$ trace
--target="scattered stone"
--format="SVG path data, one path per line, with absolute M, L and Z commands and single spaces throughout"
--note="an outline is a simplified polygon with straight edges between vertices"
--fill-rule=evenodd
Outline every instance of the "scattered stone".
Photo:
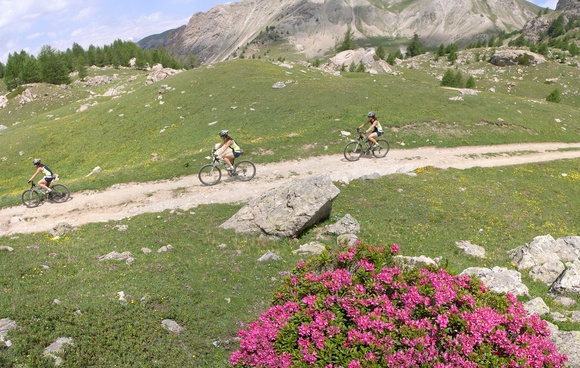
M 267 251 L 263 256 L 258 259 L 259 262 L 264 262 L 273 260 L 274 261 L 281 261 L 282 259 L 279 255 L 273 252 L 269 251 Z
M 312 242 L 301 245 L 300 245 L 299 249 L 292 251 L 293 254 L 306 255 L 317 255 L 322 253 L 326 248 L 327 247 L 323 244 L 318 242 Z
M 11 247 L 7 246 L 0 246 L 0 251 L 4 250 L 5 251 L 12 252 L 15 250 Z
M 173 250 L 174 248 L 171 244 L 167 244 L 169 245 L 164 246 L 160 248 L 159 248 L 157 252 L 159 253 L 166 252 L 170 250 Z
M 272 87 L 272 88 L 277 89 L 281 89 L 286 87 L 286 84 L 283 82 L 276 82 Z
M 419 268 L 423 268 L 429 266 L 438 266 L 439 260 L 435 260 L 431 258 L 427 257 L 423 255 L 416 257 L 398 255 L 393 258 L 401 267 L 406 269 Z
M 53 237 L 60 237 L 64 236 L 68 234 L 74 230 L 74 227 L 68 223 L 64 222 L 62 222 L 53 227 L 53 228 L 50 233 Z
M 359 240 L 359 238 L 354 234 L 342 234 L 344 235 L 339 235 L 337 238 L 337 244 L 339 247 L 342 246 L 352 247 L 356 245 Z
M 173 320 L 169 319 L 165 319 L 161 322 L 161 326 L 165 329 L 176 334 L 178 334 L 185 328 L 181 326 L 178 323 Z
M 472 244 L 471 242 L 467 241 L 457 241 L 455 244 L 457 247 L 465 251 L 466 254 L 474 257 L 481 258 L 485 258 L 485 249 L 482 247 L 478 245 Z
M 146 254 L 151 253 L 152 251 L 151 249 L 144 247 L 142 248 L 141 249 L 144 254 Z
M 118 231 L 123 232 L 128 230 L 128 225 L 116 225 L 115 228 L 117 228 Z
M 550 312 L 550 310 L 542 298 L 538 297 L 535 298 L 523 304 L 524 307 L 528 314 L 529 315 L 538 314 L 536 315 L 540 316 L 544 315 Z
M 344 215 L 339 221 L 334 224 L 325 226 L 325 234 L 336 235 L 351 234 L 355 234 L 360 232 L 360 226 L 356 219 L 349 214 Z
M 517 296 L 526 295 L 524 296 L 529 296 L 529 292 L 527 286 L 522 283 L 520 272 L 497 266 L 491 269 L 479 267 L 474 267 L 464 270 L 461 275 L 465 274 L 475 276 L 482 280 L 485 286 L 490 290 L 497 293 L 511 293 Z
M 94 174 L 99 173 L 102 171 L 102 168 L 98 166 L 94 168 L 90 173 L 85 176 L 88 177 Z
M 55 362 L 55 366 L 60 366 L 63 362 L 61 358 L 55 354 L 62 353 L 64 345 L 73 345 L 73 341 L 72 338 L 67 338 L 61 337 L 43 350 L 43 356 L 52 357 Z

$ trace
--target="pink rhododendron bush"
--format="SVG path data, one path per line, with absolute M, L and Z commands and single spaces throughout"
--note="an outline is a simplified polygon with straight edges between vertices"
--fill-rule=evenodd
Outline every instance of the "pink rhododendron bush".
M 236 367 L 322 367 L 326 368 L 387 367 L 563 367 L 567 357 L 557 353 L 555 346 L 549 340 L 548 324 L 535 315 L 528 317 L 521 303 L 512 294 L 500 295 L 489 292 L 479 280 L 465 276 L 454 276 L 442 269 L 422 269 L 404 270 L 396 265 L 392 255 L 400 250 L 396 244 L 387 249 L 358 243 L 356 247 L 333 250 L 299 265 L 284 282 L 275 296 L 273 306 L 245 329 L 240 331 L 240 349 L 230 355 L 230 363 Z

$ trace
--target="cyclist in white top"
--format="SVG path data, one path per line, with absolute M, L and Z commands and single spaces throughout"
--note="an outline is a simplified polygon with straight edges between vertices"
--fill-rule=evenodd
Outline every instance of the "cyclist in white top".
M 220 156 L 226 161 L 226 170 L 233 170 L 233 165 L 235 158 L 239 157 L 243 152 L 239 146 L 232 137 L 228 136 L 228 130 L 223 130 L 219 132 L 220 139 L 222 139 L 222 143 L 216 145 L 215 150 L 215 154 Z
M 376 139 L 383 134 L 383 129 L 379 121 L 376 117 L 375 113 L 371 111 L 367 114 L 368 118 L 366 122 L 359 126 L 359 129 L 362 129 L 366 125 L 370 123 L 370 127 L 366 131 L 367 134 L 372 131 L 367 137 L 373 144 L 373 147 L 376 147 L 378 145 Z
M 45 165 L 41 163 L 41 160 L 37 158 L 33 160 L 33 164 L 36 168 L 35 173 L 31 177 L 28 182 L 31 183 L 35 176 L 42 172 L 44 176 L 43 179 L 38 182 L 38 185 L 42 188 L 46 190 L 46 192 L 51 192 L 50 185 L 55 176 L 51 170 Z

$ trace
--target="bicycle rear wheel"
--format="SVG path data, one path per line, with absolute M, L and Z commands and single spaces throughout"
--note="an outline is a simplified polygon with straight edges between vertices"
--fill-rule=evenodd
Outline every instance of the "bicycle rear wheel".
M 222 174 L 220 168 L 212 164 L 207 164 L 202 166 L 198 173 L 198 177 L 202 184 L 209 186 L 217 184 L 221 179 Z
M 358 160 L 361 156 L 363 151 L 363 146 L 357 141 L 351 141 L 345 146 L 344 151 L 344 157 L 349 161 L 354 161 Z
M 234 171 L 237 179 L 241 181 L 248 181 L 252 179 L 255 175 L 256 171 L 255 165 L 250 161 L 246 160 L 242 161 L 240 161 L 235 165 L 235 169 Z
M 51 200 L 55 202 L 60 203 L 66 202 L 69 198 L 70 196 L 70 192 L 68 188 L 64 185 L 62 184 L 55 184 L 51 186 L 51 192 L 47 194 L 47 197 Z
M 376 140 L 378 147 L 373 147 L 372 152 L 373 156 L 377 158 L 381 158 L 386 156 L 390 149 L 390 146 L 387 140 L 383 138 L 380 138 Z
M 29 208 L 33 208 L 38 206 L 40 202 L 40 197 L 39 193 L 31 189 L 27 189 L 29 190 L 25 190 L 22 194 L 22 202 L 25 206 Z

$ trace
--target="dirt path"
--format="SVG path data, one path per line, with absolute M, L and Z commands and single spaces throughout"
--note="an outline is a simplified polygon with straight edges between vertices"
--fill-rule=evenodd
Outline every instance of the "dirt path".
M 427 147 L 414 149 L 393 149 L 386 158 L 380 159 L 365 157 L 356 162 L 347 162 L 341 154 L 257 166 L 256 178 L 249 182 L 235 182 L 228 179 L 212 187 L 203 186 L 199 181 L 196 174 L 171 180 L 115 185 L 103 191 L 74 192 L 67 204 L 43 203 L 38 208 L 29 209 L 21 205 L 13 207 L 0 209 L 0 237 L 19 233 L 46 232 L 63 221 L 75 226 L 88 223 L 118 220 L 140 214 L 175 209 L 188 210 L 201 204 L 246 202 L 264 191 L 293 179 L 327 172 L 334 181 L 347 182 L 362 176 L 374 174 L 385 175 L 397 173 L 407 173 L 417 168 L 427 166 L 462 169 L 479 166 L 483 167 L 502 166 L 580 157 L 580 143 L 538 143 L 448 148 Z M 579 150 L 557 151 L 565 148 L 576 148 Z

